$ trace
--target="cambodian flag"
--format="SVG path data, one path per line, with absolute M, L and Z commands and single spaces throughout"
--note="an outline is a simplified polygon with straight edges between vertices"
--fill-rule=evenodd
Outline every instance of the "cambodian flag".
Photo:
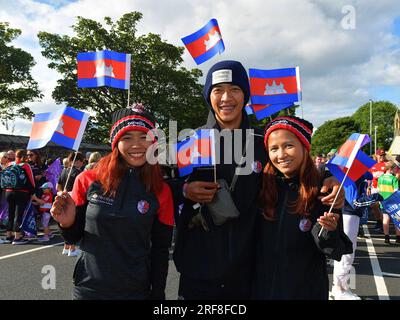
M 359 149 L 370 141 L 370 137 L 366 134 L 353 133 L 349 138 L 340 148 L 337 153 L 327 164 L 327 166 L 331 173 L 337 177 L 339 181 L 343 180 L 347 171 L 349 171 L 346 179 L 344 182 L 344 186 L 350 185 L 354 183 L 367 171 L 373 166 L 376 162 L 362 151 Z
M 263 105 L 272 104 L 292 104 L 301 100 L 301 89 L 300 82 L 299 67 L 289 68 L 269 70 L 249 69 L 250 83 L 250 88 L 251 100 L 253 104 L 259 104 Z
M 253 114 L 256 116 L 257 120 L 261 120 L 274 114 L 284 109 L 292 107 L 295 104 L 291 103 L 286 103 L 288 104 L 278 104 L 262 105 L 258 105 L 254 104 L 249 106 L 252 110 Z
M 67 148 L 77 151 L 80 145 L 86 125 L 88 120 L 89 114 L 70 107 L 66 107 L 53 112 L 36 114 L 34 118 L 29 141 L 27 148 L 29 150 L 42 148 L 50 141 L 51 141 Z
M 96 52 L 92 52 L 78 53 L 77 59 L 78 65 L 78 87 L 83 88 L 89 87 L 90 88 L 94 87 L 107 86 L 122 89 L 129 89 L 130 83 L 130 76 L 131 54 L 120 53 L 107 50 Z
M 225 49 L 218 23 L 216 19 L 211 19 L 205 26 L 196 32 L 181 39 L 191 55 L 195 61 L 198 65 L 208 60 L 218 53 L 221 54 Z
M 215 164 L 215 142 L 213 130 L 207 129 L 203 129 L 201 130 L 197 130 L 195 134 L 189 138 L 181 142 L 177 143 L 177 162 L 179 174 L 180 176 L 184 176 L 189 174 L 193 172 L 193 168 L 203 166 L 209 166 Z

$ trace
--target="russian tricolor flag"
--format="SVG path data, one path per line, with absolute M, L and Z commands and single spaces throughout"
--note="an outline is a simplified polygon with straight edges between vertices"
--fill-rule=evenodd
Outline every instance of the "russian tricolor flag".
M 120 53 L 107 50 L 96 52 L 92 52 L 78 53 L 77 59 L 78 67 L 78 87 L 83 88 L 90 88 L 94 87 L 107 86 L 122 89 L 129 89 L 130 83 L 130 76 L 131 54 Z
M 366 134 L 353 133 L 349 138 L 340 148 L 337 153 L 327 164 L 327 166 L 330 171 L 339 181 L 343 180 L 347 171 L 348 171 L 347 177 L 350 178 L 344 181 L 344 186 L 352 185 L 355 182 L 367 171 L 373 166 L 376 162 L 362 151 L 359 149 L 370 141 L 370 137 Z
M 179 174 L 180 176 L 184 176 L 189 174 L 193 172 L 193 168 L 202 166 L 206 166 L 215 165 L 215 142 L 213 130 L 207 129 L 200 129 L 202 130 L 197 130 L 195 134 L 186 140 L 181 142 L 177 143 L 177 162 Z
M 195 61 L 198 65 L 208 60 L 218 53 L 221 54 L 225 49 L 218 23 L 216 19 L 211 19 L 205 26 L 196 32 L 181 39 L 191 55 Z
M 301 89 L 300 82 L 299 67 L 289 68 L 267 70 L 253 69 L 249 69 L 251 99 L 252 103 L 257 105 L 278 104 L 285 104 L 297 102 L 301 101 Z
M 42 148 L 50 141 L 70 149 L 77 151 L 79 148 L 83 135 L 89 116 L 89 114 L 70 107 L 66 107 L 53 112 L 36 114 L 34 118 L 29 141 L 27 148 L 29 150 Z

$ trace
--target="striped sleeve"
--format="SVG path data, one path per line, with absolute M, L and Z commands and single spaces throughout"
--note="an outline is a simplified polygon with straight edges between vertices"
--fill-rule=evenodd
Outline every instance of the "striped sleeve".
M 81 206 L 87 203 L 87 192 L 89 188 L 90 185 L 94 182 L 96 178 L 96 173 L 92 170 L 88 170 L 79 174 L 76 178 L 71 192 L 71 196 L 77 206 Z
M 22 166 L 23 170 L 24 169 L 28 176 L 30 182 L 33 188 L 35 188 L 35 181 L 32 170 L 31 166 L 27 163 L 24 163 Z
M 174 207 L 172 193 L 169 186 L 164 182 L 163 183 L 163 187 L 161 191 L 157 194 L 157 198 L 160 205 L 160 206 L 157 213 L 158 217 L 158 220 L 162 223 L 169 226 L 173 226 L 174 224 Z

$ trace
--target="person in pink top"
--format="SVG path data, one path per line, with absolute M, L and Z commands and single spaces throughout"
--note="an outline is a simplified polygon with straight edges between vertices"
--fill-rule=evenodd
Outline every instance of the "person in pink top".
M 6 237 L 3 241 L 3 243 L 8 243 L 12 242 L 13 245 L 25 244 L 29 241 L 23 238 L 21 227 L 24 211 L 30 200 L 35 188 L 35 182 L 31 168 L 27 162 L 27 154 L 26 150 L 17 150 L 16 153 L 15 164 L 11 165 L 1 172 L 1 187 L 5 192 L 5 197 L 8 203 L 9 209 L 9 217 L 7 227 Z

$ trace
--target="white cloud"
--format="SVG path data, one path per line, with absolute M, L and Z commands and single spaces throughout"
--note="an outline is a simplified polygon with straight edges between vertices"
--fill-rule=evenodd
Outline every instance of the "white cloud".
M 102 22 L 105 15 L 117 20 L 124 13 L 136 10 L 143 13 L 143 18 L 138 27 L 138 34 L 151 32 L 156 33 L 172 44 L 182 46 L 181 38 L 199 29 L 211 18 L 216 18 L 219 22 L 226 49 L 222 55 L 197 67 L 186 50 L 184 54 L 184 64 L 188 69 L 198 67 L 205 73 L 211 65 L 220 59 L 234 59 L 242 61 L 246 68 L 274 68 L 300 65 L 302 79 L 304 116 L 318 126 L 327 120 L 350 115 L 370 98 L 372 87 L 383 86 L 398 87 L 400 83 L 400 38 L 390 33 L 394 19 L 400 16 L 400 3 L 396 0 L 384 0 L 377 2 L 370 0 L 342 0 L 331 2 L 320 0 L 277 0 L 225 0 L 221 1 L 201 0 L 176 0 L 166 1 L 144 0 L 120 0 L 114 5 L 104 1 L 82 0 L 69 3 L 64 1 L 65 6 L 57 7 L 28 0 L 0 1 L 0 21 L 9 21 L 12 27 L 19 28 L 24 32 L 15 44 L 32 53 L 37 63 L 32 72 L 46 96 L 42 102 L 29 104 L 35 112 L 57 107 L 51 98 L 51 93 L 59 77 L 57 73 L 47 68 L 48 61 L 41 56 L 37 36 L 38 31 L 72 35 L 71 27 L 79 15 Z M 341 10 L 346 4 L 355 8 L 355 30 L 347 30 L 342 27 L 342 20 L 345 15 Z

